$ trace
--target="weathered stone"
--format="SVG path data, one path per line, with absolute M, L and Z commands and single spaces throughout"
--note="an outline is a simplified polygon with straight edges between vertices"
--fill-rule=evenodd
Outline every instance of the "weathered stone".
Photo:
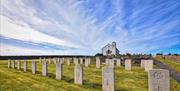
M 149 70 L 148 75 L 148 83 L 149 87 L 148 85 L 149 91 L 170 91 L 170 82 L 169 71 L 168 70 L 160 69 L 151 69 L 153 70 Z
M 109 66 L 114 68 L 114 60 L 112 59 L 107 59 L 105 60 L 106 62 L 106 66 Z
M 102 71 L 102 87 L 103 91 L 114 91 L 114 68 L 107 66 L 103 68 Z
M 27 64 L 27 60 L 24 60 L 24 72 L 27 72 L 28 67 Z
M 20 70 L 21 68 L 21 61 L 19 59 L 17 62 L 17 69 Z
M 67 65 L 70 65 L 71 63 L 70 58 L 67 58 Z
M 83 64 L 83 58 L 80 58 L 80 64 Z
M 131 64 L 132 66 L 131 62 L 131 59 L 126 59 L 125 62 L 125 70 L 131 70 Z
M 115 58 L 117 59 L 113 59 L 116 60 L 116 65 L 117 67 L 121 67 L 121 59 Z
M 85 58 L 85 66 L 88 67 L 89 65 L 89 59 L 87 58 Z
M 32 61 L 32 74 L 36 74 L 36 61 Z
M 106 66 L 109 66 L 110 64 L 110 59 L 105 59 Z
M 96 68 L 100 68 L 101 64 L 100 58 L 98 57 L 96 57 Z
M 61 59 L 59 58 L 57 58 L 57 60 L 56 64 L 61 62 Z
M 15 69 L 15 60 L 12 60 L 11 63 L 11 68 Z
M 83 69 L 79 64 L 75 66 L 74 73 L 74 80 L 75 84 L 83 84 Z
M 11 68 L 11 60 L 8 60 L 8 68 Z
M 79 64 L 78 58 L 73 58 L 74 63 L 75 65 Z
M 145 64 L 145 61 L 147 61 L 142 59 L 141 62 L 140 66 L 142 67 L 140 68 L 144 68 Z
M 61 63 L 64 64 L 65 58 L 61 58 Z
M 55 59 L 53 61 L 55 65 L 57 62 L 57 58 L 53 58 Z
M 62 64 L 61 63 L 57 63 L 56 66 L 56 79 L 61 80 L 62 78 Z
M 145 63 L 144 68 L 145 66 L 145 71 L 147 72 L 152 69 L 153 69 L 153 60 L 146 60 Z
M 114 61 L 115 60 L 111 59 L 109 61 L 109 66 L 114 68 Z
M 47 66 L 48 66 L 46 61 L 43 61 L 42 64 L 42 76 L 47 76 L 48 72 Z

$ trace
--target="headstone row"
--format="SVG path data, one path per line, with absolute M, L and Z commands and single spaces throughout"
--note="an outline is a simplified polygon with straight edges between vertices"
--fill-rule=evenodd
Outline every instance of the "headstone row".
M 142 64 L 141 65 L 148 73 L 148 87 L 149 91 L 169 91 L 170 86 L 169 82 L 170 78 L 169 76 L 169 72 L 168 70 L 160 69 L 152 69 L 153 67 L 153 60 L 144 60 L 146 61 L 141 61 Z M 102 90 L 105 91 L 114 91 L 115 89 L 115 77 L 114 70 L 113 65 L 114 67 L 114 62 L 111 60 L 108 59 L 106 60 L 107 64 L 106 66 L 102 68 Z M 74 68 L 74 83 L 77 84 L 83 84 L 83 68 L 80 64 L 76 64 Z M 63 69 L 62 66 L 62 62 L 57 62 L 56 65 L 56 79 L 61 80 L 62 78 Z M 48 65 L 47 61 L 42 61 L 42 76 L 47 76 L 48 74 Z M 131 59 L 126 59 L 125 62 L 125 69 L 127 70 L 131 70 Z M 32 63 L 32 74 L 36 74 L 36 62 L 38 61 L 33 60 Z M 8 64 L 8 68 L 15 68 L 15 60 L 10 61 L 9 59 Z M 28 61 L 26 60 L 24 60 L 24 72 L 27 72 L 28 66 L 27 67 Z M 21 70 L 21 62 L 19 59 L 17 62 L 17 69 Z M 96 64 L 97 68 L 99 68 L 100 60 L 99 58 L 96 58 Z M 116 60 L 117 61 L 117 65 L 119 65 L 118 61 Z M 88 60 L 87 63 L 89 60 L 89 59 L 85 59 Z M 147 65 L 150 64 L 151 66 Z M 145 63 L 142 63 L 143 62 Z M 145 65 L 142 65 L 143 64 Z

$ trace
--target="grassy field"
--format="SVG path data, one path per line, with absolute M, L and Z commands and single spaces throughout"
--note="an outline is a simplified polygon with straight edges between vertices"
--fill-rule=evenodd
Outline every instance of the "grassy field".
M 170 60 L 159 58 L 155 58 L 158 60 L 166 64 L 171 68 L 176 70 L 176 71 L 180 72 L 180 62 L 178 62 Z
M 23 72 L 23 62 L 21 62 L 21 72 L 16 69 L 8 69 L 7 66 L 7 61 L 1 61 L 0 59 L 0 91 L 101 91 L 102 89 L 102 82 L 101 69 L 96 69 L 95 64 L 91 64 L 90 67 L 83 67 L 84 71 L 84 76 L 83 85 L 78 85 L 74 84 L 74 78 L 73 80 L 74 74 L 74 65 L 69 66 L 65 64 L 63 66 L 63 79 L 61 80 L 56 80 L 55 77 L 55 64 L 49 64 L 48 67 L 48 77 L 45 77 L 41 76 L 41 65 L 38 61 L 37 66 L 37 74 L 33 75 L 32 73 L 31 75 L 31 62 L 28 63 L 28 72 L 26 73 Z M 118 91 L 148 91 L 147 78 L 147 73 L 137 65 L 133 65 L 132 70 L 133 71 L 128 71 L 124 70 L 124 66 L 120 67 L 122 68 L 116 68 L 115 66 L 115 90 Z M 171 79 L 170 83 L 171 91 L 180 91 L 180 84 L 175 81 L 176 80 Z

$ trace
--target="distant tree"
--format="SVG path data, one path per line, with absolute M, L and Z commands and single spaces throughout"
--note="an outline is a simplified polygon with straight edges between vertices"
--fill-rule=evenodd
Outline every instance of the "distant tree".
M 171 55 L 171 53 L 170 53 L 167 55 Z
M 127 58 L 128 57 L 131 57 L 131 54 L 130 53 L 126 53 Z
M 102 56 L 104 55 L 100 53 L 96 53 L 98 54 L 95 54 L 95 56 Z
M 161 53 L 156 53 L 156 55 L 164 55 Z
M 149 54 L 150 57 L 152 57 L 152 54 Z

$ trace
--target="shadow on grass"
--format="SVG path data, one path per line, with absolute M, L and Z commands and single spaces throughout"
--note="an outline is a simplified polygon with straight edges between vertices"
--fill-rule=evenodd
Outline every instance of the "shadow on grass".
M 97 83 L 89 82 L 87 80 L 83 80 L 83 87 L 86 88 L 101 89 L 102 87 L 102 85 Z
M 126 90 L 122 89 L 123 90 L 114 90 L 117 91 L 128 91 L 130 90 Z
M 48 73 L 48 76 L 46 76 L 52 79 L 55 79 L 56 77 L 56 75 L 52 73 Z
M 63 76 L 62 79 L 63 80 L 69 83 L 74 83 L 74 79 L 66 76 Z

